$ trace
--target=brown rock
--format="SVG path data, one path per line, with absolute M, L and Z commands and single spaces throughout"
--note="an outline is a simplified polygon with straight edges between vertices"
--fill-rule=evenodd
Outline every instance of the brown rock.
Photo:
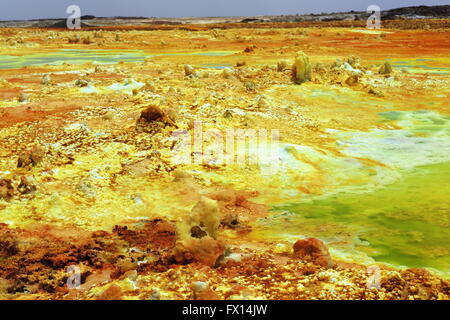
M 120 287 L 116 285 L 112 285 L 101 294 L 100 295 L 97 299 L 98 300 L 121 300 L 122 298 L 122 291 Z
M 208 236 L 199 239 L 195 238 L 190 239 L 184 242 L 178 244 L 174 251 L 173 258 L 177 264 L 186 264 L 190 263 L 195 262 L 208 266 L 213 267 L 216 265 L 219 258 L 223 256 L 225 251 L 225 247 L 221 241 L 212 238 Z
M 25 176 L 21 176 L 20 181 L 20 183 L 18 187 L 18 191 L 22 194 L 30 194 L 36 191 L 37 188 L 36 187 L 35 182 L 33 177 Z
M 84 43 L 82 44 L 92 44 L 93 42 L 89 36 L 88 36 L 84 38 L 82 42 Z
M 45 155 L 45 150 L 42 146 L 36 145 L 38 146 L 35 146 L 30 150 L 23 153 L 19 155 L 17 166 L 19 168 L 26 167 L 30 165 L 35 166 L 42 161 Z
M 177 126 L 174 122 L 162 109 L 157 106 L 153 105 L 151 105 L 146 108 L 146 109 L 142 111 L 140 116 L 139 121 L 148 122 L 160 122 L 168 125 Z
M 68 39 L 68 43 L 71 44 L 79 43 L 81 39 L 80 38 L 79 36 L 74 36 L 76 37 L 72 37 Z
M 185 76 L 190 76 L 195 75 L 195 69 L 190 65 L 184 65 L 184 68 Z
M 14 189 L 12 181 L 9 179 L 0 179 L 0 199 L 10 200 L 14 195 L 15 190 Z
M 309 239 L 299 240 L 294 244 L 293 249 L 294 250 L 293 257 L 301 259 L 307 261 L 313 262 L 315 264 L 326 267 L 332 267 L 333 263 L 327 247 L 322 241 L 314 238 L 307 238 Z
M 379 73 L 383 75 L 388 75 L 392 73 L 393 71 L 392 65 L 388 62 L 387 61 L 382 65 L 381 65 L 379 69 Z
M 19 252 L 18 241 L 14 237 L 10 235 L 6 235 L 2 234 L 3 237 L 0 240 L 0 257 L 2 258 L 6 258 L 14 255 L 18 253 Z
M 211 289 L 207 283 L 201 282 L 196 282 L 191 285 L 191 287 L 193 291 L 193 296 L 194 300 L 220 300 L 219 296 Z
M 391 271 L 384 274 L 382 276 L 380 280 L 381 287 L 385 289 L 385 290 L 389 292 L 394 290 L 397 288 L 404 288 L 405 284 L 405 280 L 402 278 L 401 274 L 395 271 Z
M 147 222 L 142 228 L 134 230 L 130 229 L 126 226 L 120 226 L 116 225 L 113 230 L 113 233 L 117 234 L 121 239 L 127 241 L 131 246 L 139 248 L 143 250 L 149 248 L 158 250 L 163 249 L 170 249 L 175 247 L 176 237 L 176 227 L 171 223 L 162 219 L 156 218 Z
M 220 300 L 220 297 L 211 289 L 205 289 L 207 290 L 197 293 L 194 294 L 194 300 Z
M 113 271 L 110 269 L 106 269 L 104 270 L 98 271 L 94 273 L 89 275 L 86 277 L 86 281 L 81 285 L 81 290 L 83 291 L 87 291 L 91 289 L 93 287 L 99 285 L 103 283 L 110 282 L 111 280 L 111 276 Z
M 345 82 L 347 85 L 352 86 L 356 85 L 358 83 L 359 79 L 358 75 L 354 74 L 350 75 L 349 75 Z

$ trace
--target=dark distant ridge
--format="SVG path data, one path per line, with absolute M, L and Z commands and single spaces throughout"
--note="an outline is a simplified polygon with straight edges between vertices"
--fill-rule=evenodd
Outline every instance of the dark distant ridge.
M 63 28 L 67 28 L 67 20 L 65 19 L 57 22 L 46 27 L 49 28 L 59 28 L 57 29 Z M 81 20 L 81 27 L 92 27 L 92 26 L 85 23 L 84 24 L 82 17 Z
M 91 20 L 97 18 L 93 15 L 83 15 L 82 17 L 81 15 L 81 20 Z
M 348 12 L 327 13 L 313 14 L 298 14 L 284 15 L 237 17 L 216 17 L 219 19 L 223 19 L 223 23 L 234 23 L 238 22 L 251 24 L 253 23 L 276 22 L 283 22 L 287 23 L 294 22 L 349 21 L 365 21 L 370 15 L 365 11 L 350 11 Z M 124 16 L 108 17 L 97 17 L 93 15 L 85 15 L 81 17 L 82 21 L 82 27 L 95 27 L 133 25 L 168 25 L 195 24 L 196 19 L 212 18 L 213 17 L 183 18 L 139 17 L 128 17 Z M 440 5 L 436 6 L 414 6 L 385 10 L 381 12 L 382 20 L 407 19 L 413 19 L 413 20 L 426 18 L 431 19 L 441 19 L 446 18 L 450 19 L 450 5 Z M 66 18 L 60 18 L 58 19 L 40 19 L 22 20 L 0 21 L 0 27 L 24 27 L 47 28 L 66 28 Z M 88 24 L 83 22 L 88 20 Z
M 442 5 L 438 6 L 417 6 L 405 7 L 381 11 L 382 20 L 407 19 L 436 18 L 434 19 L 450 18 L 450 5 Z M 313 22 L 320 21 L 332 21 L 355 20 L 366 20 L 369 15 L 366 11 L 352 11 L 348 12 L 322 13 L 321 14 L 285 15 L 276 16 L 269 19 L 265 17 L 264 21 L 271 22 L 300 22 L 309 21 Z M 254 22 L 260 22 L 248 18 L 241 21 L 249 23 Z
M 386 19 L 394 19 L 398 17 L 415 17 L 413 16 L 422 17 L 442 17 L 440 18 L 450 17 L 450 5 L 443 5 L 439 6 L 416 6 L 406 7 L 388 10 L 383 12 L 382 17 Z

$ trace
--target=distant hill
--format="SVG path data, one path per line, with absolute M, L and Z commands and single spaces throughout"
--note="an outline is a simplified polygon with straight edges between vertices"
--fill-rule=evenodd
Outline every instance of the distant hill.
M 45 27 L 49 28 L 67 28 L 67 20 L 65 19 L 63 20 L 61 20 L 48 26 Z M 87 19 L 85 19 L 81 18 L 81 27 L 92 27 L 92 26 L 87 24 L 82 21 Z M 88 18 L 87 20 L 89 20 Z
M 365 11 L 351 12 L 324 13 L 318 14 L 298 14 L 284 15 L 237 17 L 203 17 L 169 18 L 147 17 L 127 17 L 123 16 L 113 17 L 96 17 L 92 15 L 88 15 L 82 16 L 82 27 L 94 27 L 136 25 L 134 26 L 162 25 L 199 24 L 224 23 L 246 23 L 248 24 L 266 22 L 299 22 L 344 21 L 365 21 L 370 15 Z M 415 20 L 427 18 L 440 19 L 446 18 L 450 19 L 450 5 L 442 5 L 438 6 L 417 6 L 405 7 L 381 11 L 382 20 L 407 19 Z M 24 27 L 47 28 L 66 28 L 66 19 L 61 18 L 59 19 L 37 19 L 21 21 L 0 21 L 0 27 Z M 89 21 L 85 24 L 83 21 Z
M 450 5 L 443 5 L 439 6 L 417 6 L 405 7 L 381 11 L 381 16 L 383 20 L 406 19 L 411 19 L 434 18 L 438 19 L 443 18 L 450 18 Z M 275 16 L 268 19 L 265 21 L 282 22 L 297 22 L 310 21 L 314 22 L 319 21 L 332 21 L 355 20 L 366 20 L 369 15 L 366 11 L 355 12 L 354 10 L 349 12 L 329 13 L 316 14 Z M 241 21 L 245 23 L 249 21 Z
M 429 17 L 436 18 L 445 18 L 450 17 L 450 5 L 443 5 L 439 6 L 416 6 L 399 8 L 385 11 L 382 13 L 382 17 L 386 19 L 393 19 L 401 17 L 406 18 L 419 18 L 424 17 L 431 18 Z

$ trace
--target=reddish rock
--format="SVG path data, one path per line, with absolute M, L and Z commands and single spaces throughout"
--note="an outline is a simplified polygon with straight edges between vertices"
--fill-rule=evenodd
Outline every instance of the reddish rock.
M 146 109 L 142 111 L 140 116 L 139 121 L 144 122 L 160 122 L 169 125 L 176 126 L 172 119 L 167 115 L 167 113 L 157 106 L 151 105 L 146 108 Z
M 207 283 L 201 282 L 196 282 L 190 287 L 192 287 L 193 293 L 193 299 L 196 300 L 220 300 L 220 297 L 211 289 Z
M 179 264 L 187 264 L 192 262 L 196 262 L 211 267 L 215 266 L 220 257 L 224 256 L 225 247 L 221 241 L 212 238 L 208 236 L 199 239 L 193 238 L 189 240 L 184 243 L 179 243 L 175 249 L 173 256 L 173 259 Z
M 35 146 L 30 150 L 23 153 L 19 155 L 17 166 L 18 168 L 25 167 L 30 166 L 28 165 L 35 166 L 42 161 L 45 155 L 45 150 L 42 146 L 36 145 L 38 146 Z
M 227 299 L 231 296 L 236 295 L 241 295 L 241 293 L 248 290 L 245 286 L 239 285 L 234 285 L 229 291 L 225 293 L 225 299 Z
M 200 292 L 195 292 L 194 295 L 194 300 L 220 300 L 220 298 L 213 290 L 208 288 L 208 289 L 205 290 Z
M 10 179 L 0 179 L 0 199 L 10 200 L 14 195 L 15 190 L 12 182 Z
M 293 257 L 301 259 L 307 261 L 313 262 L 314 264 L 326 267 L 332 267 L 333 263 L 327 247 L 322 241 L 314 238 L 307 238 L 309 239 L 299 240 L 294 244 L 293 249 L 294 250 Z
M 130 245 L 135 246 L 141 249 L 151 248 L 152 249 L 169 249 L 174 247 L 176 242 L 176 227 L 171 223 L 162 219 L 156 218 L 145 224 L 143 228 L 135 230 L 130 229 L 126 226 L 114 226 L 113 232 L 119 236 L 122 239 L 130 243 Z
M 122 291 L 120 287 L 116 285 L 112 285 L 101 294 L 100 295 L 98 298 L 98 300 L 121 300 L 122 298 Z
M 111 276 L 114 270 L 110 269 L 105 269 L 96 272 L 87 276 L 85 281 L 81 286 L 81 291 L 87 291 L 91 289 L 93 287 L 99 285 L 103 283 L 109 282 L 112 280 Z
M 19 252 L 18 243 L 17 238 L 16 240 L 14 236 L 8 234 L 8 233 L 1 232 L 0 235 L 1 235 L 0 242 L 0 258 L 6 258 L 16 254 Z
M 37 187 L 36 189 L 35 181 L 33 177 L 23 176 L 21 176 L 20 179 L 20 183 L 18 187 L 18 191 L 22 194 L 30 194 L 36 191 Z

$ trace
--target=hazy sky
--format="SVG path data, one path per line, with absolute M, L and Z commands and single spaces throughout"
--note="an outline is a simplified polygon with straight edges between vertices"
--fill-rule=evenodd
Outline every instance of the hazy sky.
M 310 13 L 345 11 L 364 11 L 370 4 L 375 4 L 384 9 L 388 9 L 405 6 L 420 5 L 435 5 L 450 4 L 450 0 L 339 0 L 0 0 L 0 20 L 28 19 L 39 18 L 58 18 L 67 17 L 66 10 L 67 6 L 74 4 L 81 6 L 82 15 L 88 14 L 99 16 L 114 16 L 177 17 L 200 16 L 251 16 L 256 15 Z

